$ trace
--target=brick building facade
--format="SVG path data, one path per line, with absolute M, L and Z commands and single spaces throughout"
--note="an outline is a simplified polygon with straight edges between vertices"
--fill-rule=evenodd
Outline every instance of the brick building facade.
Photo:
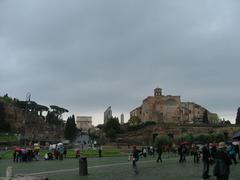
M 145 99 L 144 99 L 142 104 L 141 106 L 136 108 L 130 112 L 130 117 L 135 116 L 139 118 L 143 122 L 150 121 L 154 121 L 158 123 L 173 123 L 186 124 L 201 123 L 202 121 L 204 112 L 207 110 L 210 124 L 211 123 L 215 123 L 215 122 L 217 115 L 208 111 L 208 110 L 201 106 L 195 103 L 191 102 L 181 102 L 180 96 L 173 96 L 169 95 L 165 96 L 162 94 L 162 90 L 161 88 L 158 88 L 154 89 L 154 96 L 149 96 Z

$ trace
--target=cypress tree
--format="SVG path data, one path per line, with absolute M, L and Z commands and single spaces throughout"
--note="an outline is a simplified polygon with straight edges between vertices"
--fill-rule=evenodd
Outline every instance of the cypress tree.
M 238 124 L 239 126 L 240 122 L 240 108 L 239 106 L 236 118 L 236 124 Z
M 73 114 L 72 116 L 68 117 L 65 128 L 64 136 L 66 139 L 73 140 L 75 138 L 77 130 L 75 120 L 75 118 Z
M 5 116 L 6 116 L 5 111 L 4 104 L 0 102 L 0 132 L 10 132 L 11 130 L 11 128 L 9 122 L 6 121 Z
M 110 118 L 104 126 L 104 132 L 106 133 L 106 137 L 108 137 L 112 139 L 114 139 L 116 136 L 118 132 L 119 134 L 120 130 L 120 126 L 118 118 L 111 118 L 111 120 Z
M 203 123 L 208 124 L 209 122 L 208 118 L 208 114 L 207 110 L 205 110 L 203 116 Z

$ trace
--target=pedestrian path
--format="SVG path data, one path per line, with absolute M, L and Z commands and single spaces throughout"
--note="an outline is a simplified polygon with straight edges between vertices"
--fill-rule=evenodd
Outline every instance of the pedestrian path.
M 80 169 L 78 168 L 73 168 L 71 169 L 63 169 L 50 171 L 46 171 L 34 173 L 29 173 L 26 175 L 41 175 L 48 174 L 57 173 L 61 173 L 73 171 L 77 171 Z M 116 166 L 127 165 L 131 165 L 131 162 L 126 162 L 124 163 L 114 163 L 102 165 L 89 166 L 88 169 L 101 168 L 111 167 Z M 139 164 L 150 163 L 157 161 L 155 160 L 144 160 L 146 161 L 142 161 L 138 162 Z M 171 160 L 173 159 L 169 159 L 167 160 Z

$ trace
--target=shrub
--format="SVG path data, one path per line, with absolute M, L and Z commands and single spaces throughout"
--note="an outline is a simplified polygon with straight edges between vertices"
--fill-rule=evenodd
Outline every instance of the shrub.
M 154 145 L 156 146 L 154 147 L 161 147 L 172 143 L 172 140 L 169 136 L 165 135 L 158 135 L 155 139 Z

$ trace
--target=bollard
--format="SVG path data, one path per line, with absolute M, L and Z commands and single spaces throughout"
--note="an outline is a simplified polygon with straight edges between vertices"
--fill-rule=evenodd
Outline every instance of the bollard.
M 82 157 L 80 158 L 79 159 L 79 176 L 87 176 L 88 174 L 87 159 L 86 157 Z
M 7 166 L 6 173 L 6 178 L 10 178 L 13 177 L 13 171 L 11 166 L 9 166 L 8 168 Z

